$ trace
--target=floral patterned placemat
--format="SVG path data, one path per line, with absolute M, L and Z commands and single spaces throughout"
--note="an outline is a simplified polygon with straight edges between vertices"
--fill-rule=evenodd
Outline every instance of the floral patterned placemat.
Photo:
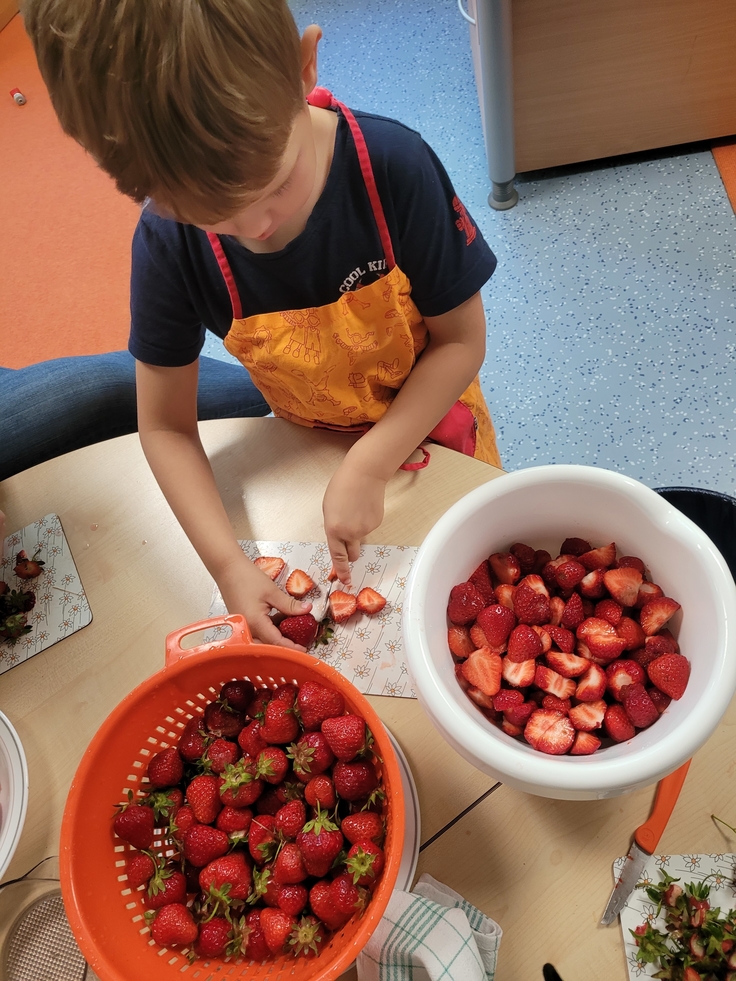
M 30 525 L 6 537 L 0 565 L 0 581 L 7 583 L 11 590 L 34 591 L 36 598 L 35 606 L 27 614 L 27 622 L 33 629 L 13 642 L 0 638 L 0 674 L 44 650 L 90 623 L 92 614 L 58 514 L 49 514 Z M 24 550 L 29 558 L 36 554 L 45 563 L 42 573 L 35 579 L 21 580 L 13 572 L 19 550 Z
M 373 617 L 357 614 L 344 624 L 335 625 L 332 639 L 328 644 L 312 649 L 311 653 L 328 663 L 350 680 L 362 693 L 416 698 L 404 659 L 401 625 L 404 591 L 411 566 L 418 551 L 418 547 L 365 544 L 361 549 L 360 557 L 352 566 L 352 591 L 356 593 L 365 586 L 370 586 L 387 598 L 387 605 L 381 613 Z M 259 556 L 280 556 L 287 564 L 288 570 L 301 569 L 307 572 L 315 582 L 315 589 L 307 596 L 317 611 L 321 611 L 330 586 L 328 578 L 331 567 L 330 555 L 326 543 L 262 541 L 241 541 L 241 546 L 248 557 L 254 559 Z M 220 616 L 227 612 L 219 591 L 216 587 L 208 616 Z M 218 633 L 213 630 L 207 639 L 216 639 Z M 283 573 L 278 582 L 284 582 L 288 573 Z
M 645 891 L 645 886 L 659 884 L 662 872 L 679 879 L 680 886 L 708 879 L 711 891 L 709 899 L 711 906 L 717 906 L 726 911 L 736 906 L 736 887 L 733 882 L 736 860 L 736 854 L 725 853 L 721 854 L 653 855 L 647 863 L 640 878 L 641 887 L 637 887 L 631 895 L 620 916 L 628 971 L 631 981 L 653 976 L 658 970 L 657 966 L 639 964 L 636 958 L 637 948 L 630 932 L 645 921 L 664 929 L 665 920 L 664 915 L 656 916 L 656 904 L 650 900 Z M 613 866 L 614 883 L 618 880 L 626 860 L 626 856 L 616 859 Z

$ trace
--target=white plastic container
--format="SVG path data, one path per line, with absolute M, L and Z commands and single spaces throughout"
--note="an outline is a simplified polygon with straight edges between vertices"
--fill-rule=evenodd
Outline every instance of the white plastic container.
M 5 715 L 0 711 L 0 880 L 5 873 L 18 844 L 25 819 L 28 800 L 28 774 L 25 754 L 19 736 Z
M 644 484 L 614 472 L 591 467 L 560 465 L 525 469 L 494 479 L 460 499 L 433 527 L 419 551 L 408 583 L 403 623 L 406 656 L 419 699 L 440 733 L 466 760 L 498 780 L 529 793 L 559 799 L 589 799 L 613 797 L 656 782 L 687 760 L 713 734 L 736 689 L 736 586 L 726 564 L 712 541 L 692 522 Z M 629 741 L 580 757 L 546 755 L 507 735 L 484 718 L 461 689 L 455 677 L 453 660 L 448 648 L 446 610 L 451 587 L 467 578 L 484 558 L 519 541 L 558 554 L 563 539 L 575 536 L 589 540 L 594 547 L 616 541 L 619 553 L 642 557 L 654 581 L 683 607 L 668 624 L 691 663 L 691 676 L 684 696 L 671 704 L 659 720 Z

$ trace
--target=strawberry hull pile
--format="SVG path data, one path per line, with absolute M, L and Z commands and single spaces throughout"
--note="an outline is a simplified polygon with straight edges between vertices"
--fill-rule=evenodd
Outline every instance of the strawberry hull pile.
M 467 581 L 452 587 L 448 607 L 448 641 L 459 684 L 485 716 L 510 736 L 525 740 L 536 750 L 552 755 L 590 755 L 604 745 L 627 741 L 656 721 L 672 701 L 683 696 L 691 667 L 666 625 L 681 605 L 647 577 L 645 564 L 638 556 L 617 556 L 615 542 L 598 548 L 577 537 L 563 541 L 558 557 L 519 542 L 483 561 Z
M 189 960 L 229 956 L 261 961 L 282 955 L 315 956 L 326 946 L 330 934 L 364 911 L 384 869 L 384 799 L 370 732 L 363 718 L 347 711 L 341 692 L 314 682 L 256 689 L 249 681 L 228 681 L 217 698 L 187 724 L 177 745 L 158 752 L 148 763 L 148 792 L 120 806 L 112 826 L 116 835 L 136 849 L 126 857 L 127 884 L 140 895 L 153 939 L 161 946 L 186 948 Z

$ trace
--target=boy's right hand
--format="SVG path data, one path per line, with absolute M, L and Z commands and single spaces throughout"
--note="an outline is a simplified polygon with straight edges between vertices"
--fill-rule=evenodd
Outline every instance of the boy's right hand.
M 244 555 L 242 562 L 238 562 L 219 577 L 218 584 L 228 612 L 244 616 L 254 640 L 267 644 L 282 646 L 301 651 L 306 650 L 283 636 L 268 615 L 273 608 L 287 616 L 294 616 L 310 612 L 312 604 L 292 598 L 281 589 L 249 560 Z

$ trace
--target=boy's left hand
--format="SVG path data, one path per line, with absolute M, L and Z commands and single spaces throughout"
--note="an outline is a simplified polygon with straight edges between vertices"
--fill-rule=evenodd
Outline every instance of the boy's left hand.
M 351 586 L 350 563 L 359 557 L 361 540 L 380 525 L 383 519 L 386 480 L 367 473 L 345 460 L 333 476 L 327 488 L 323 501 L 324 526 L 333 565 L 338 578 L 345 586 Z

